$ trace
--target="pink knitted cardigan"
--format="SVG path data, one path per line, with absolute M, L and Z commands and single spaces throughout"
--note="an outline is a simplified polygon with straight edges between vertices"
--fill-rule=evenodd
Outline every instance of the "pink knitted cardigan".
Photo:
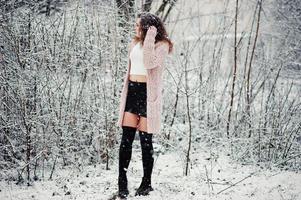
M 162 101 L 162 87 L 163 83 L 162 72 L 163 72 L 165 59 L 168 54 L 169 49 L 169 45 L 164 42 L 158 42 L 155 44 L 156 29 L 153 30 L 148 30 L 144 40 L 143 49 L 143 59 L 144 65 L 147 71 L 147 133 L 159 134 L 161 129 Z M 129 55 L 136 43 L 132 41 L 129 46 L 128 59 L 127 69 L 125 77 L 123 82 L 123 86 L 121 94 L 119 109 L 119 113 L 117 125 L 122 127 L 122 125 L 126 100 L 128 90 L 130 63 Z

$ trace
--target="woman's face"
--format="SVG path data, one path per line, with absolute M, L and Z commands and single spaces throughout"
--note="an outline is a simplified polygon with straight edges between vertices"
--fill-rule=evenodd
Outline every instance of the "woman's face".
M 141 31 L 140 24 L 140 20 L 142 19 L 138 18 L 136 20 L 135 26 L 136 36 L 140 37 Z

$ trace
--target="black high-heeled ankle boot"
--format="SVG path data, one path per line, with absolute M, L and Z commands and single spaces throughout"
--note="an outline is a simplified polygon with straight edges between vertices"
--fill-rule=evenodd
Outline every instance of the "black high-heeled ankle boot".
M 135 137 L 136 129 L 137 128 L 126 126 L 122 126 L 123 132 L 119 150 L 119 167 L 118 186 L 118 193 L 119 197 L 123 198 L 127 197 L 129 193 L 128 186 L 128 182 L 126 174 L 131 159 L 132 153 L 132 144 Z
M 151 185 L 151 177 L 153 166 L 154 160 L 153 156 L 154 150 L 153 152 L 152 138 L 152 134 L 146 133 L 148 132 L 139 131 L 140 140 L 142 152 L 143 171 L 144 175 L 142 178 L 142 181 L 139 187 L 136 191 L 135 196 L 140 195 L 138 196 L 142 195 L 145 196 L 149 194 L 149 192 L 154 190 L 152 186 Z

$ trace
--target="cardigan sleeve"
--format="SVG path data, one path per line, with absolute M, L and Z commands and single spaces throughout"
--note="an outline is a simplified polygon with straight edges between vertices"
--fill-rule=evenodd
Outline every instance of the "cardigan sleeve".
M 157 47 L 155 49 L 155 36 L 156 32 L 151 31 L 148 31 L 145 38 L 143 48 L 143 62 L 146 69 L 152 69 L 159 66 L 162 66 L 164 62 L 165 57 L 168 55 L 169 47 L 166 43 L 161 44 Z

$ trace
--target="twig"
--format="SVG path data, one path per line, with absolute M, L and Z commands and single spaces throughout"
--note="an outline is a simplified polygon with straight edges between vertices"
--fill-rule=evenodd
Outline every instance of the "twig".
M 224 191 L 236 185 L 241 182 L 250 177 L 259 171 L 261 170 L 259 169 L 255 171 L 250 174 L 244 178 L 235 183 L 224 189 L 216 193 L 217 194 L 219 194 Z M 292 159 L 301 155 L 301 154 L 297 154 L 297 155 L 291 157 L 287 159 L 286 160 L 274 165 L 276 167 L 281 164 L 286 162 Z
M 232 185 L 231 185 L 228 187 L 218 192 L 217 194 L 219 194 L 224 191 L 234 186 L 248 178 L 255 174 L 258 170 L 259 171 L 258 169 L 257 171 L 253 172 L 247 176 L 237 182 Z
M 206 169 L 206 165 L 204 166 L 205 168 L 206 174 L 207 182 L 209 190 L 212 189 L 213 190 L 211 183 L 211 179 L 209 179 L 207 167 Z M 211 187 L 210 188 L 210 186 L 211 186 Z

